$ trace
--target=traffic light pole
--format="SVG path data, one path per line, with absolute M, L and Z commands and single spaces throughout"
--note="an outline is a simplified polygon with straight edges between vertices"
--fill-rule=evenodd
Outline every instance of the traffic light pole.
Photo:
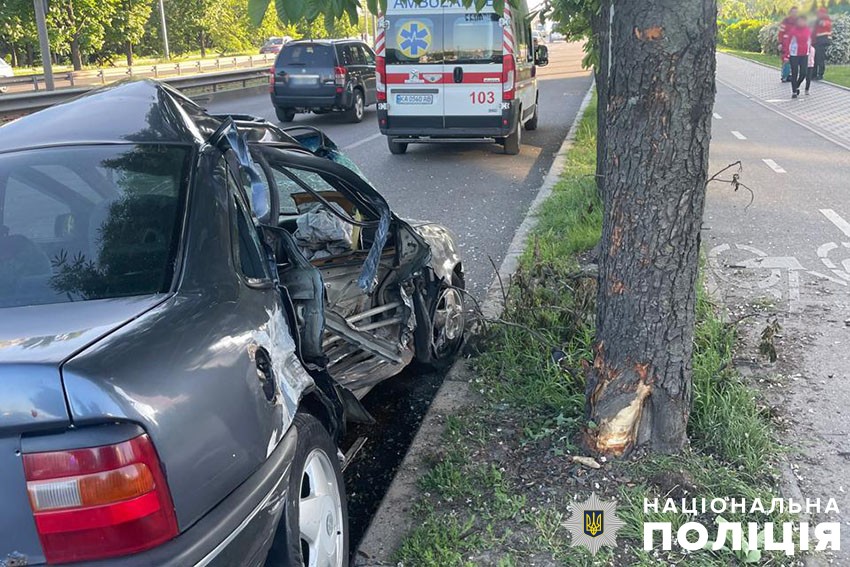
M 55 88 L 52 70 L 52 65 L 46 21 L 46 0 L 34 0 L 34 7 L 39 38 L 42 62 L 46 90 L 51 91 Z

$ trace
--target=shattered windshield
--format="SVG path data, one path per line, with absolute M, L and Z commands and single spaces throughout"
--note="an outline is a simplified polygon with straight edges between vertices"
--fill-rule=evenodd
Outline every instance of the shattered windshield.
M 86 146 L 36 150 L 0 155 L 0 307 L 9 307 L 151 294 L 166 291 L 170 288 L 177 246 L 189 150 L 183 147 L 148 144 L 128 146 Z

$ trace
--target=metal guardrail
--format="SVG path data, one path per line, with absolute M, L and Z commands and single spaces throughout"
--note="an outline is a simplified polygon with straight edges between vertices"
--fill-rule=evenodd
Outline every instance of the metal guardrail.
M 269 72 L 266 68 L 262 70 L 255 68 L 208 73 L 197 75 L 171 77 L 159 79 L 182 91 L 188 96 L 195 98 L 224 90 L 244 89 L 267 84 Z M 99 87 L 96 85 L 91 87 L 68 88 L 51 91 L 43 91 L 0 95 L 0 122 L 10 120 L 68 100 Z
M 57 88 L 69 88 L 104 84 L 127 77 L 148 77 L 159 78 L 233 69 L 240 69 L 272 66 L 277 54 L 260 54 L 256 55 L 222 57 L 172 63 L 164 62 L 152 65 L 139 65 L 128 67 L 107 67 L 55 73 L 54 78 Z M 0 78 L 0 89 L 11 87 L 9 91 L 34 92 L 45 90 L 44 74 L 30 74 L 4 78 Z

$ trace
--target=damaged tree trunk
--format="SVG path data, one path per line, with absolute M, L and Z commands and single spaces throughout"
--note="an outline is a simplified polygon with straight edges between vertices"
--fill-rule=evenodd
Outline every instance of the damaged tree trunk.
M 610 49 L 605 86 L 604 161 L 604 216 L 599 267 L 598 309 L 594 364 L 588 370 L 587 397 L 588 428 L 586 442 L 591 450 L 616 457 L 640 445 L 662 452 L 677 452 L 687 443 L 686 428 L 691 404 L 693 332 L 700 236 L 709 155 L 710 121 L 714 98 L 716 0 L 616 0 L 611 4 Z

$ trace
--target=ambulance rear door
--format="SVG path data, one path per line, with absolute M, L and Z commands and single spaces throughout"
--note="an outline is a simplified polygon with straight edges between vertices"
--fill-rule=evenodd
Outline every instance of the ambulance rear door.
M 479 128 L 497 128 L 501 126 L 502 116 L 502 78 L 503 32 L 500 16 L 493 11 L 492 3 L 488 2 L 481 12 L 475 12 L 474 8 L 465 8 L 459 4 L 449 5 L 444 9 L 443 22 L 443 35 L 445 98 L 445 127 L 449 129 L 468 130 L 472 133 Z
M 384 18 L 386 49 L 386 78 L 388 122 L 390 128 L 423 130 L 444 128 L 444 114 L 443 15 L 444 9 L 440 0 L 428 0 L 418 3 L 414 0 L 389 0 L 387 14 Z

